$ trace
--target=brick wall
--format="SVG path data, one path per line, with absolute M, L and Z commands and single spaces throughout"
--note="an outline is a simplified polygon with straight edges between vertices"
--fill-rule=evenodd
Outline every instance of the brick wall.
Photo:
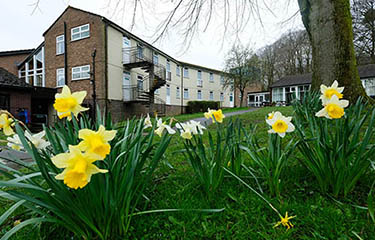
M 23 108 L 27 109 L 30 113 L 31 116 L 31 92 L 25 91 L 16 90 L 8 89 L 0 89 L 0 94 L 8 95 L 9 97 L 10 109 L 10 113 L 17 117 L 17 111 L 19 108 Z
M 29 54 L 20 54 L 18 55 L 4 56 L 0 56 L 0 67 L 4 68 L 5 69 L 15 75 L 18 76 L 18 71 L 17 64 L 23 61 L 28 55 Z
M 247 106 L 247 94 L 253 92 L 257 92 L 262 91 L 262 86 L 259 84 L 252 84 L 252 85 L 246 88 L 245 89 L 244 93 L 243 102 L 242 106 Z M 235 91 L 235 106 L 238 107 L 240 106 L 240 92 L 237 88 Z
M 64 68 L 64 54 L 56 55 L 56 37 L 60 35 L 64 34 L 64 22 L 66 22 L 67 32 L 65 39 L 67 42 L 67 47 L 65 51 L 67 55 L 67 75 L 68 77 L 65 81 L 72 91 L 80 91 L 84 90 L 88 93 L 86 98 L 89 102 L 92 97 L 92 86 L 89 79 L 79 80 L 72 80 L 72 67 L 86 65 L 90 65 L 90 71 L 93 71 L 92 60 L 92 54 L 95 48 L 96 50 L 96 57 L 95 72 L 97 99 L 100 101 L 105 99 L 105 48 L 104 43 L 105 39 L 104 30 L 104 25 L 100 17 L 95 15 L 91 14 L 72 8 L 68 8 L 64 14 L 57 20 L 45 34 L 45 49 L 46 87 L 56 87 L 56 69 L 60 68 Z M 85 24 L 90 24 L 90 37 L 75 41 L 71 41 L 71 29 Z

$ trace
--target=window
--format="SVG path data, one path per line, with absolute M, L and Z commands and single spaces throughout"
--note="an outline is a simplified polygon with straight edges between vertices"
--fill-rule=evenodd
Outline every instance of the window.
M 188 68 L 184 68 L 184 73 L 183 73 L 185 78 L 189 78 L 189 69 Z
M 137 57 L 141 59 L 143 59 L 143 47 L 139 45 L 137 45 Z
M 223 103 L 224 99 L 224 93 L 220 93 L 220 101 L 222 101 Z
M 199 69 L 197 72 L 197 85 L 198 87 L 202 87 L 203 86 L 202 73 Z
M 167 72 L 171 72 L 171 67 L 170 62 L 168 59 L 166 65 L 166 70 Z
M 209 75 L 209 80 L 210 82 L 214 82 L 214 75 L 215 74 L 211 73 Z
M 198 100 L 202 100 L 202 91 L 201 90 L 197 90 L 197 98 Z
M 65 52 L 64 45 L 64 35 L 59 35 L 61 36 L 57 36 L 56 39 L 56 55 L 63 54 Z
M 142 75 L 138 75 L 137 78 L 137 86 L 138 90 L 143 90 L 143 76 Z
M 224 75 L 220 76 L 220 84 L 223 85 L 224 85 L 225 80 L 224 82 L 224 76 L 222 76 Z
M 158 89 L 156 89 L 154 93 L 159 95 L 160 93 L 160 88 Z
M 176 75 L 179 76 L 180 76 L 180 68 L 177 64 L 176 69 Z
M 72 80 L 73 80 L 90 79 L 90 65 L 84 65 L 86 66 L 73 67 L 72 70 Z
M 189 99 L 189 90 L 188 89 L 184 89 L 184 99 Z
M 74 41 L 79 40 L 81 39 L 90 37 L 90 31 L 89 24 L 84 24 L 86 25 L 79 26 L 71 29 L 71 40 Z
M 10 108 L 10 99 L 9 95 L 0 94 L 0 109 L 4 110 L 8 110 L 9 112 Z
M 65 85 L 65 69 L 63 68 L 58 68 L 56 72 L 56 87 L 61 87 Z
M 212 100 L 214 100 L 214 95 L 213 91 L 210 91 L 209 95 L 209 99 Z
M 176 98 L 179 99 L 180 97 L 180 88 L 178 87 L 176 87 Z
M 279 102 L 283 101 L 283 88 L 273 88 L 272 91 L 272 101 L 275 102 Z
M 154 64 L 158 64 L 158 62 L 159 58 L 157 53 L 154 53 L 153 58 L 153 62 Z

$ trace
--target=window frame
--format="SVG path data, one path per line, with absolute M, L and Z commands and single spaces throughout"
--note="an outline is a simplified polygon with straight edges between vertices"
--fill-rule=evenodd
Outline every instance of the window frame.
M 211 71 L 209 74 L 209 81 L 210 83 L 214 83 L 214 75 Z
M 203 87 L 203 72 L 201 70 L 197 70 L 197 86 L 199 87 Z M 200 74 L 200 78 L 199 76 Z
M 185 67 L 183 69 L 183 77 L 185 78 L 189 78 L 189 68 Z M 186 69 L 186 73 L 185 71 Z
M 65 68 L 57 68 L 56 71 L 56 86 L 57 88 L 62 87 L 66 84 L 65 73 Z M 63 85 L 59 85 L 59 76 L 62 75 L 64 83 Z M 59 71 L 62 71 L 62 73 L 59 73 Z
M 180 76 L 181 75 L 180 70 L 180 66 L 178 65 L 176 65 L 176 76 Z
M 89 38 L 91 34 L 90 33 L 90 24 L 88 23 L 83 25 L 82 25 L 72 28 L 71 29 L 71 41 L 77 41 L 82 39 Z M 76 39 L 73 39 L 73 35 L 77 35 L 78 33 L 80 37 Z M 84 32 L 88 32 L 88 35 L 83 37 L 82 38 L 82 33 L 86 33 Z M 82 30 L 83 27 L 86 27 L 87 25 L 88 29 L 83 31 Z M 75 33 L 72 32 L 77 29 L 78 29 L 79 29 L 79 31 Z
M 185 88 L 184 87 L 183 95 L 184 99 L 189 99 L 189 89 Z M 186 94 L 188 96 L 185 96 L 185 92 Z
M 180 99 L 180 87 L 177 86 L 176 89 L 176 99 Z
M 214 99 L 214 93 L 215 92 L 211 91 L 209 93 L 209 100 L 213 101 Z
M 91 78 L 90 73 L 91 67 L 88 63 L 88 65 L 85 65 L 73 67 L 71 68 L 72 76 L 72 81 L 82 80 L 86 79 L 90 79 Z M 74 78 L 74 74 L 76 74 L 79 73 L 81 76 L 80 78 Z M 85 67 L 88 67 L 88 71 L 83 72 L 82 69 L 83 68 Z M 82 77 L 82 72 L 83 73 L 88 73 L 88 76 Z M 74 69 L 78 69 L 79 67 L 80 71 L 79 72 L 74 72 Z
M 63 34 L 56 37 L 56 55 L 61 55 L 65 53 L 65 35 Z M 62 50 L 61 52 L 57 51 L 61 48 L 59 48 L 59 44 L 62 44 Z M 58 40 L 59 37 L 62 37 L 62 40 Z
M 197 90 L 197 98 L 198 100 L 202 100 L 202 91 L 201 90 Z
M 220 101 L 223 102 L 224 102 L 224 93 L 222 91 L 220 94 Z

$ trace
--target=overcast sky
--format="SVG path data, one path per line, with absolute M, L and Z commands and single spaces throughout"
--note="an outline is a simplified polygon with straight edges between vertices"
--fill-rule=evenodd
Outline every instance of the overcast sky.
M 130 11 L 122 11 L 122 7 L 113 5 L 116 0 L 40 0 L 39 7 L 33 14 L 35 0 L 20 0 L 6 1 L 2 0 L 0 11 L 0 51 L 34 48 L 38 46 L 43 40 L 42 34 L 65 9 L 69 5 L 102 15 L 129 30 L 131 23 L 131 16 Z M 182 37 L 179 33 L 179 29 L 176 29 L 168 35 L 166 39 L 155 44 L 159 48 L 179 60 L 222 70 L 225 54 L 237 40 L 232 34 L 227 34 L 223 43 L 221 16 L 216 16 L 207 31 L 196 36 L 187 51 L 182 52 Z M 299 29 L 303 28 L 300 15 L 298 13 L 298 7 L 297 0 L 266 0 L 272 13 L 263 5 L 259 7 L 261 22 L 255 15 L 251 18 L 248 25 L 239 35 L 239 40 L 243 44 L 250 44 L 255 50 L 275 41 L 284 33 L 291 29 Z M 151 4 L 144 6 L 144 18 L 137 14 L 137 20 L 132 32 L 146 41 L 151 42 L 156 25 L 164 17 L 169 8 L 171 0 L 164 0 L 152 1 L 148 0 Z M 132 2 L 128 0 L 127 10 Z

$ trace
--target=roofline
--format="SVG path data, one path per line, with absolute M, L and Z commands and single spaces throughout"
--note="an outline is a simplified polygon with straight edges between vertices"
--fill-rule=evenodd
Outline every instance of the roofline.
M 18 55 L 29 54 L 36 49 L 34 49 L 34 48 L 32 49 L 28 49 L 16 50 L 2 51 L 0 52 L 0 56 L 7 56 Z
M 204 69 L 212 72 L 220 73 L 224 73 L 224 71 L 219 70 L 211 68 L 210 68 L 203 66 L 198 65 L 185 62 L 179 61 L 180 64 L 184 66 L 187 65 L 185 66 L 189 66 L 200 69 Z
M 18 64 L 17 65 L 18 68 L 22 65 L 27 61 L 37 52 L 44 46 L 45 42 L 43 41 L 40 45 L 31 52 L 23 61 Z

